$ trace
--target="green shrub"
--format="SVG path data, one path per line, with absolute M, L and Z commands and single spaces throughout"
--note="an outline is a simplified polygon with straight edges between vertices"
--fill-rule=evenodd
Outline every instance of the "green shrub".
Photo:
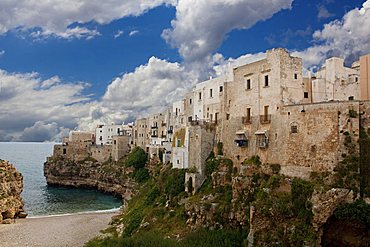
M 145 165 L 148 159 L 147 155 L 143 149 L 139 147 L 135 147 L 132 151 L 127 157 L 125 162 L 126 166 L 133 167 L 136 169 L 142 168 L 146 166 Z
M 341 205 L 335 210 L 334 214 L 337 219 L 343 220 L 347 220 L 356 221 L 360 222 L 368 227 L 370 226 L 370 206 L 366 202 L 361 199 L 360 199 L 350 204 L 345 204 Z
M 311 197 L 314 190 L 313 185 L 309 182 L 298 178 L 294 178 L 292 182 L 292 199 L 293 207 L 294 211 L 299 218 L 304 218 L 308 220 L 309 221 L 312 217 L 312 213 L 311 209 L 312 205 L 309 200 Z
M 282 167 L 278 164 L 270 164 L 270 167 L 271 169 L 274 174 L 278 174 L 280 172 L 281 168 Z
M 150 178 L 149 171 L 145 168 L 138 168 L 137 170 L 136 168 L 132 174 L 133 179 L 134 178 L 136 182 L 141 183 L 145 182 L 146 181 Z
M 164 187 L 164 191 L 167 195 L 172 196 L 176 196 L 185 190 L 185 184 L 184 186 L 185 178 L 185 171 L 181 169 L 171 169 L 168 174 L 166 174 Z
M 250 159 L 244 161 L 243 163 L 246 164 L 250 164 L 259 166 L 260 165 L 261 165 L 260 157 L 257 155 L 252 156 Z

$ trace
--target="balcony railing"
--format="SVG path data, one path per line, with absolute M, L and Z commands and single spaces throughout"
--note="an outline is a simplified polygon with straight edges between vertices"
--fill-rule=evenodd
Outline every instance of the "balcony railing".
M 151 129 L 158 129 L 158 126 L 151 126 Z
M 166 135 L 161 135 L 161 138 L 166 138 Z
M 263 124 L 267 124 L 271 123 L 271 115 L 269 114 L 267 115 L 260 115 L 260 123 Z
M 151 137 L 153 138 L 157 138 L 159 136 L 156 134 L 152 134 Z
M 246 124 L 251 124 L 251 118 L 249 117 L 242 117 L 242 123 L 248 125 Z
M 205 120 L 193 120 L 189 123 L 193 126 L 200 125 L 214 125 L 218 122 L 215 121 Z

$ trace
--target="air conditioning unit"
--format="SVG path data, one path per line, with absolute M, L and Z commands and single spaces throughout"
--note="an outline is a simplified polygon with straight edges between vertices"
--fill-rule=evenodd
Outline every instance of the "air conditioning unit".
M 262 148 L 266 148 L 268 145 L 269 144 L 265 141 L 261 142 L 260 141 L 259 147 Z

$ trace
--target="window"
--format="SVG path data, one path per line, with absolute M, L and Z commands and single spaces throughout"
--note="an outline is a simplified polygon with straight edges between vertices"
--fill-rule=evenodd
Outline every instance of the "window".
M 354 100 L 354 96 L 351 96 L 347 99 L 351 101 Z
M 226 119 L 229 120 L 230 116 L 230 114 L 226 114 Z
M 250 123 L 251 117 L 251 108 L 247 108 L 246 111 L 246 123 Z
M 63 151 L 63 154 L 66 154 L 66 149 L 64 147 Z
M 248 90 L 252 89 L 251 88 L 251 80 L 249 79 L 247 79 L 246 88 Z
M 308 98 L 308 92 L 304 92 L 304 98 Z
M 268 87 L 269 85 L 269 79 L 268 75 L 265 75 L 264 79 L 265 77 L 265 85 L 263 86 Z
M 223 92 L 223 86 L 220 86 L 219 91 L 219 92 Z
M 212 99 L 213 95 L 213 91 L 214 90 L 210 89 L 210 96 Z
M 296 79 L 298 79 L 298 74 L 296 72 L 294 75 L 294 79 L 298 80 Z
M 292 125 L 291 128 L 291 133 L 298 133 L 298 126 L 296 125 Z
M 189 116 L 188 118 L 188 122 L 192 122 L 192 116 Z
M 115 146 L 117 143 L 115 139 L 114 142 Z
M 199 100 L 203 99 L 202 98 L 201 92 L 199 92 Z
M 189 104 L 192 104 L 192 99 L 189 99 Z

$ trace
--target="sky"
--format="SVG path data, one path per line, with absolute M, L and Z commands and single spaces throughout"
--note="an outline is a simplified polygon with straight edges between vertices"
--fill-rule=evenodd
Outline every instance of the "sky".
M 230 66 L 237 66 L 264 58 L 266 50 L 278 47 L 286 48 L 295 56 L 302 57 L 305 69 L 312 70 L 318 69 L 325 59 L 334 56 L 343 57 L 348 67 L 362 55 L 370 53 L 370 1 L 350 0 L 141 0 L 112 0 L 108 1 L 92 0 L 0 0 L 0 141 L 58 141 L 71 130 L 92 130 L 98 124 L 127 123 L 163 110 L 173 102 L 180 99 L 198 83 L 210 77 L 222 76 Z

